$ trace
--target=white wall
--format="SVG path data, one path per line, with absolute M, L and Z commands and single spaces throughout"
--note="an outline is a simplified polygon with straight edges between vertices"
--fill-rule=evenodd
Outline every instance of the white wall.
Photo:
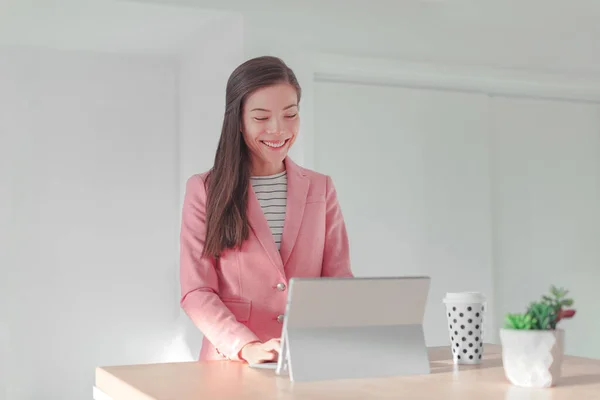
M 182 203 L 187 179 L 193 174 L 206 171 L 212 166 L 221 130 L 225 108 L 226 83 L 232 71 L 243 61 L 243 21 L 241 16 L 233 15 L 204 26 L 205 34 L 197 38 L 194 45 L 178 56 L 179 74 L 179 126 L 180 136 L 179 145 L 180 167 L 180 200 Z
M 9 399 L 90 398 L 95 366 L 105 365 L 194 360 L 198 355 L 201 335 L 179 308 L 178 240 L 182 197 L 187 176 L 207 169 L 213 157 L 223 115 L 226 78 L 242 59 L 242 20 L 239 15 L 145 5 L 88 2 L 88 7 L 73 4 L 55 9 L 18 7 L 8 9 L 9 23 L 0 30 L 7 34 L 0 43 L 12 45 L 0 50 L 0 154 L 1 158 L 0 235 L 3 245 L 0 263 L 0 393 Z M 114 22 L 115 14 L 120 18 L 109 33 L 88 28 Z
M 8 397 L 18 399 L 89 397 L 96 365 L 162 361 L 162 348 L 171 340 L 178 309 L 178 295 L 173 277 L 177 233 L 178 195 L 176 69 L 172 62 L 159 58 L 142 58 L 47 51 L 3 51 L 1 57 L 0 132 L 10 138 L 9 146 L 14 156 L 10 170 L 14 175 L 8 194 L 13 199 L 10 232 L 12 247 L 11 257 L 2 269 L 9 274 L 11 291 L 2 297 L 9 305 L 8 323 L 10 331 Z
M 481 291 L 489 300 L 489 306 L 493 307 L 490 191 L 487 125 L 488 121 L 488 104 L 486 95 L 336 82 L 317 82 L 315 88 L 315 139 L 314 158 L 316 168 L 333 176 L 350 234 L 353 268 L 358 276 L 384 276 L 429 275 L 432 279 L 425 321 L 425 332 L 428 345 L 445 345 L 449 341 L 442 299 L 447 291 Z M 495 322 L 491 314 L 484 322 L 485 340 L 493 341 L 495 337 Z M 411 307 L 406 303 L 397 307 Z
M 600 281 L 600 105 L 545 100 L 494 98 L 490 123 L 492 135 L 492 155 L 494 274 L 498 321 L 508 312 L 523 312 L 529 303 L 547 293 L 551 283 L 569 289 L 577 312 L 575 319 L 561 322 L 560 326 L 566 329 L 566 351 L 571 354 L 600 358 L 600 321 L 594 316 L 598 302 L 597 294 Z
M 205 26 L 205 32 L 210 33 L 197 38 L 195 46 L 190 47 L 178 57 L 179 73 L 178 86 L 179 92 L 178 117 L 179 145 L 178 149 L 179 167 L 178 187 L 179 197 L 178 204 L 180 208 L 183 203 L 187 179 L 193 174 L 204 172 L 211 168 L 220 135 L 225 108 L 225 92 L 227 79 L 231 73 L 243 60 L 243 22 L 240 16 L 234 15 Z M 179 348 L 187 353 L 190 360 L 198 358 L 203 336 L 181 309 L 177 325 L 181 340 Z M 173 270 L 179 294 L 179 267 Z M 178 230 L 180 225 L 180 209 L 177 216 Z M 176 265 L 179 266 L 179 252 L 176 252 Z
M 567 330 L 566 349 L 569 354 L 600 357 L 600 347 L 595 339 L 600 331 L 591 307 L 596 303 L 596 281 L 600 281 L 600 155 L 600 105 L 596 103 L 537 99 L 534 90 L 529 97 L 486 95 L 485 90 L 493 88 L 481 85 L 482 93 L 459 90 L 459 81 L 447 76 L 431 84 L 445 89 L 408 88 L 394 83 L 393 77 L 410 78 L 399 70 L 396 75 L 388 74 L 387 79 L 373 74 L 374 85 L 365 79 L 360 83 L 348 83 L 352 78 L 335 80 L 317 79 L 314 92 L 315 122 L 313 154 L 316 168 L 334 177 L 350 233 L 354 268 L 359 275 L 429 275 L 433 278 L 425 324 L 428 344 L 447 344 L 447 339 L 440 301 L 445 291 L 464 290 L 482 290 L 490 300 L 485 340 L 498 343 L 497 328 L 502 327 L 506 312 L 523 312 L 531 301 L 539 299 L 553 283 L 571 290 L 578 313 L 575 319 L 560 323 Z M 547 85 L 538 93 L 570 98 L 569 85 Z M 510 91 L 510 85 L 496 81 L 497 91 Z M 519 96 L 532 89 L 523 84 Z
M 15 155 L 10 146 L 13 138 L 13 132 L 8 132 L 0 128 L 0 399 L 6 399 L 6 386 L 8 382 L 9 360 L 9 327 L 8 322 L 9 300 L 9 296 L 11 273 L 10 263 L 13 259 L 12 254 L 12 241 L 11 237 L 12 217 L 12 208 L 13 200 L 11 191 L 4 188 L 12 187 L 13 183 L 14 171 L 11 167 L 15 162 Z M 6 83 L 4 79 L 0 78 L 0 92 L 4 92 Z M 0 57 L 0 69 L 3 69 L 2 64 L 2 60 Z M 4 108 L 0 102 L 0 110 Z M 0 99 L 4 98 L 0 94 Z M 2 115 L 0 111 L 0 120 Z

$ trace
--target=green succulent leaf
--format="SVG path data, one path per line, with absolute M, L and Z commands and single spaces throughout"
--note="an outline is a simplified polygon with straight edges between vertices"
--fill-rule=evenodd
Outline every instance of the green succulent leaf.
M 530 307 L 527 312 L 533 316 L 538 322 L 534 325 L 534 329 L 542 330 L 553 329 L 555 328 L 554 322 L 558 311 L 553 305 L 545 303 L 532 303 Z
M 528 330 L 532 329 L 532 328 L 536 322 L 532 316 L 528 314 L 506 314 L 505 327 L 509 329 Z
M 542 295 L 540 302 L 531 302 L 528 307 L 525 313 L 513 314 L 515 313 L 507 314 L 505 318 L 505 327 L 511 329 L 549 330 L 555 329 L 558 322 L 564 318 L 571 318 L 574 314 L 574 310 L 565 310 L 565 308 L 571 307 L 574 303 L 573 299 L 566 297 L 570 291 L 551 284 L 550 291 L 550 295 Z

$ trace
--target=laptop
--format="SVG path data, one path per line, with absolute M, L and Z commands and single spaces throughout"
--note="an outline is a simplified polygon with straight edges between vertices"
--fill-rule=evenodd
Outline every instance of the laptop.
M 420 276 L 416 277 L 324 278 L 291 278 L 289 285 L 288 298 L 281 339 L 281 351 L 277 362 L 256 364 L 250 367 L 275 369 L 278 375 L 288 375 L 292 381 L 307 381 L 337 379 L 348 379 L 423 374 L 431 372 L 423 328 L 423 322 L 430 285 L 430 277 Z

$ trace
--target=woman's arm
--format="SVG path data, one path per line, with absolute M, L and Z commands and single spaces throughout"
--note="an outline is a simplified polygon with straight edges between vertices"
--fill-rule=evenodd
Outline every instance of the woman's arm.
M 234 315 L 221 300 L 218 294 L 218 280 L 215 268 L 215 262 L 213 258 L 202 258 L 206 232 L 206 192 L 203 180 L 199 175 L 193 175 L 187 182 L 182 215 L 182 222 L 180 238 L 180 264 L 181 306 L 193 322 L 220 353 L 233 360 L 240 360 L 239 352 L 247 343 L 259 341 L 258 337 L 248 328 L 243 324 L 237 321 Z
M 326 224 L 325 241 L 322 270 L 322 277 L 354 277 L 351 269 L 349 247 L 349 242 L 345 224 L 340 205 L 337 198 L 337 193 L 331 178 L 327 175 L 326 192 Z

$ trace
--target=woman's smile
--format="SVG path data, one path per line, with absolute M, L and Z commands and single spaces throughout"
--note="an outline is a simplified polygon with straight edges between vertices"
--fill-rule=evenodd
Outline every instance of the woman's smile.
M 289 139 L 284 139 L 286 140 L 271 141 L 263 140 L 259 141 L 268 147 L 275 150 L 279 149 L 283 147 L 288 143 Z

